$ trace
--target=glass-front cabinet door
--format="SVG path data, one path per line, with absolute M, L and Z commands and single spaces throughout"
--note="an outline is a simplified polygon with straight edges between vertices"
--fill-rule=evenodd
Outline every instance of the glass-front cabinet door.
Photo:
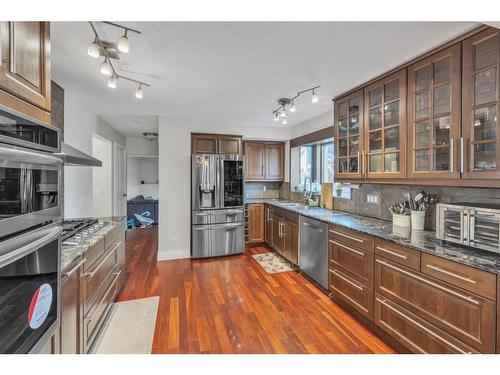
M 365 103 L 365 119 L 363 167 L 365 178 L 404 178 L 406 169 L 405 141 L 406 137 L 406 68 L 400 71 L 372 84 L 364 89 Z
M 362 177 L 362 165 L 363 125 L 363 90 L 359 90 L 335 102 L 335 128 L 337 151 L 336 178 L 358 178 Z
M 463 173 L 462 177 L 468 179 L 500 179 L 500 130 L 498 125 L 499 97 L 500 29 L 489 29 L 463 41 L 463 102 L 462 107 L 463 139 L 462 152 L 464 156 Z
M 457 44 L 414 64 L 408 68 L 408 149 L 409 166 L 408 174 L 409 178 L 460 178 L 460 170 L 458 166 L 458 154 L 460 139 L 460 124 L 461 76 L 461 45 Z

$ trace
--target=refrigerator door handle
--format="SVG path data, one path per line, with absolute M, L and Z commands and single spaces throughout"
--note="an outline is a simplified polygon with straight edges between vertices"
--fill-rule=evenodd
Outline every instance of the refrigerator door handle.
M 216 189 L 218 197 L 216 197 L 217 204 L 217 208 L 225 208 L 224 203 L 224 159 L 220 158 L 219 154 L 216 156 L 217 162 L 217 185 Z

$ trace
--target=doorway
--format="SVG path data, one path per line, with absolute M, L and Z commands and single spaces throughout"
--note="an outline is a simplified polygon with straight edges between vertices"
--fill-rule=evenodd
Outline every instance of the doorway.
M 114 197 L 113 202 L 114 202 L 113 211 L 114 216 L 122 217 L 127 215 L 127 164 L 126 151 L 124 147 L 114 142 L 114 188 L 113 193 Z
M 93 200 L 93 216 L 100 217 L 107 217 L 112 216 L 112 208 L 113 196 L 112 191 L 113 183 L 112 179 L 113 173 L 113 153 L 112 142 L 105 138 L 96 134 L 92 134 L 92 155 L 103 163 L 101 168 L 92 168 Z

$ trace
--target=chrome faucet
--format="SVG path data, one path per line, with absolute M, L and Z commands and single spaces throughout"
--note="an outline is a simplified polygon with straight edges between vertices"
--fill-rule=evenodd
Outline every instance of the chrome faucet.
M 312 196 L 312 181 L 311 177 L 307 176 L 304 179 L 304 186 L 303 190 L 304 192 L 304 196 L 306 199 L 310 199 Z M 309 190 L 307 190 L 307 180 L 309 180 Z

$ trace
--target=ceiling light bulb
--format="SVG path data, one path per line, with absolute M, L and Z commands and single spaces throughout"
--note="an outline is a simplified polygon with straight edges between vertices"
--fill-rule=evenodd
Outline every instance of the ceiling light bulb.
M 135 95 L 135 97 L 138 99 L 142 99 L 143 97 L 143 92 L 142 87 L 140 84 L 136 90 Z
M 89 56 L 90 56 L 93 58 L 98 58 L 100 55 L 100 48 L 98 44 L 97 45 L 97 40 L 96 40 L 90 44 L 87 51 Z
M 294 102 L 293 100 L 290 106 L 290 112 L 294 112 L 296 111 L 296 107 Z
M 282 123 L 284 125 L 288 124 L 287 123 L 287 118 L 285 118 L 287 117 L 283 118 Z
M 279 121 L 280 114 L 278 113 L 280 112 L 275 112 L 274 119 L 274 121 L 277 121 L 275 122 Z
M 112 69 L 110 63 L 109 63 L 107 58 L 105 58 L 105 60 L 101 63 L 100 68 L 100 72 L 105 75 L 109 75 L 108 76 L 112 74 Z
M 108 87 L 113 88 L 113 89 L 117 87 L 117 77 L 114 75 L 112 75 L 109 79 L 108 83 Z
M 127 53 L 129 52 L 129 40 L 127 36 L 127 30 L 125 30 L 125 32 L 123 36 L 121 37 L 120 38 L 118 42 L 118 50 L 122 52 Z
M 312 95 L 311 99 L 312 103 L 317 103 L 319 101 L 319 97 L 318 96 L 314 91 L 314 89 Z
M 286 118 L 287 114 L 285 109 L 283 109 L 283 110 L 280 114 L 282 118 Z

